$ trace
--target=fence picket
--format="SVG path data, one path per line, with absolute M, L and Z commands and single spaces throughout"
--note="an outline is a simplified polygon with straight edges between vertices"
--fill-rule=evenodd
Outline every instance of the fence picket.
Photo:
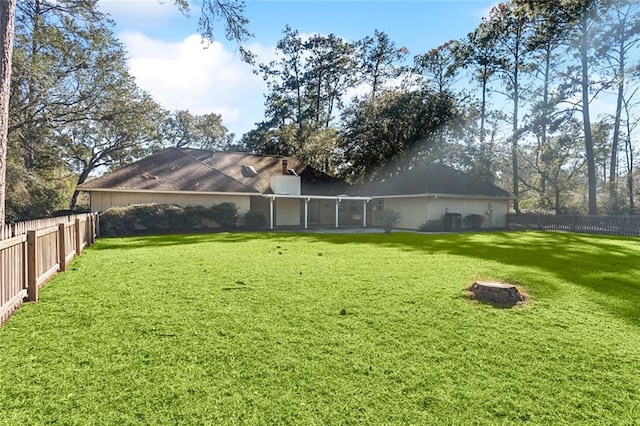
M 67 264 L 75 255 L 79 255 L 83 248 L 93 243 L 97 234 L 95 213 L 77 215 L 23 222 L 7 225 L 0 228 L 0 326 L 22 305 L 26 298 L 37 300 L 38 289 L 50 278 L 60 270 L 64 270 Z
M 522 214 L 507 214 L 507 228 L 514 230 L 536 230 L 559 231 L 608 235 L 631 236 L 640 236 L 640 216 L 596 216 L 562 215 Z

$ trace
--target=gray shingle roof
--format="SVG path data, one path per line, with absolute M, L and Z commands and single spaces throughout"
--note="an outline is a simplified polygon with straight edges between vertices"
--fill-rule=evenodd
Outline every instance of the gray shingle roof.
M 410 170 L 389 178 L 383 181 L 360 185 L 354 185 L 351 190 L 351 194 L 359 194 L 373 196 L 411 195 L 426 194 L 440 194 L 470 196 L 479 196 L 505 198 L 509 198 L 510 194 L 506 191 L 491 184 L 480 180 L 465 173 L 443 165 L 435 164 L 428 164 L 418 166 Z
M 169 148 L 80 185 L 78 189 L 86 191 L 103 189 L 167 191 L 257 193 L 270 193 L 271 177 L 282 173 L 282 159 L 288 160 L 288 169 L 293 169 L 301 178 L 302 194 L 343 194 L 348 186 L 344 181 L 336 179 L 288 157 L 263 156 L 234 152 L 218 152 L 187 148 Z M 249 172 L 248 165 L 255 170 L 256 174 Z

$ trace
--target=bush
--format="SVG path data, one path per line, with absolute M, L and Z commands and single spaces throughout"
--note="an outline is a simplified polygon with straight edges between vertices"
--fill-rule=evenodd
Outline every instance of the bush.
M 238 217 L 236 204 L 231 203 L 223 203 L 209 208 L 201 206 L 188 206 L 184 208 L 170 204 L 142 204 L 119 207 L 113 207 L 100 214 L 100 231 L 102 236 L 119 236 L 189 231 L 219 227 L 228 228 L 235 226 Z
M 266 217 L 263 213 L 256 211 L 247 211 L 244 216 L 244 224 L 247 228 L 252 229 L 260 229 L 265 227 L 267 223 Z
M 384 229 L 386 233 L 390 233 L 393 228 L 399 223 L 402 217 L 401 214 L 393 210 L 388 209 L 384 209 L 379 212 L 378 217 L 379 221 L 381 225 Z
M 463 219 L 463 225 L 465 229 L 472 229 L 470 230 L 480 229 L 484 220 L 484 216 L 477 214 L 472 214 L 465 216 Z
M 205 228 L 209 227 L 211 221 L 213 221 L 211 209 L 198 205 L 192 205 L 184 207 L 185 223 L 188 228 L 196 230 Z
M 427 221 L 421 225 L 419 226 L 418 230 L 422 232 L 441 232 L 445 229 L 444 228 L 443 220 L 439 220 L 437 219 L 435 220 L 431 220 Z
M 237 206 L 233 203 L 227 202 L 223 202 L 223 203 L 215 205 L 210 208 L 211 212 L 211 218 L 216 222 L 223 228 L 232 228 L 236 226 L 238 218 L 238 210 Z

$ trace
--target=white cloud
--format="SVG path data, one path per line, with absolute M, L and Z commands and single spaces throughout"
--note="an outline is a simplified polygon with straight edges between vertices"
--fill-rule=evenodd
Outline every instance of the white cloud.
M 252 128 L 254 123 L 263 119 L 263 94 L 266 89 L 261 77 L 253 74 L 251 66 L 241 61 L 240 57 L 237 53 L 229 51 L 220 42 L 214 42 L 207 45 L 203 44 L 199 35 L 191 35 L 178 42 L 172 43 L 154 39 L 138 32 L 123 32 L 120 37 L 130 55 L 129 64 L 131 73 L 136 79 L 140 87 L 148 91 L 164 107 L 172 110 L 187 109 L 196 114 L 213 113 L 221 113 L 224 125 L 239 137 Z M 258 61 L 263 62 L 269 61 L 273 55 L 273 48 L 265 48 L 257 44 L 246 47 L 258 56 Z

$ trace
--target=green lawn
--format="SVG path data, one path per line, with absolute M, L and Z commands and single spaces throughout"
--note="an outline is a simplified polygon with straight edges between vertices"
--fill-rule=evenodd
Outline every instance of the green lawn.
M 0 331 L 0 424 L 338 424 L 549 424 L 640 425 L 640 240 L 565 234 L 513 233 L 426 235 L 404 233 L 344 235 L 239 233 L 102 239 L 71 264 L 70 272 L 56 276 L 42 291 L 40 303 L 23 306 Z M 502 310 L 467 300 L 463 290 L 474 278 L 506 280 L 525 287 L 533 298 L 528 306 Z

